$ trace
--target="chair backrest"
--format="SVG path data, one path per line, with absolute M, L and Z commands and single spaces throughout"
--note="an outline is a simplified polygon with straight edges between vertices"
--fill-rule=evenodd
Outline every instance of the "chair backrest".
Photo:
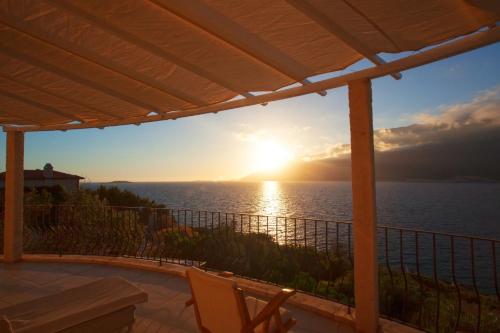
M 189 268 L 186 272 L 188 277 L 197 313 L 197 319 L 202 328 L 212 333 L 240 332 L 243 326 L 242 321 L 241 301 L 236 289 L 236 285 L 234 281 L 208 273 L 196 268 Z

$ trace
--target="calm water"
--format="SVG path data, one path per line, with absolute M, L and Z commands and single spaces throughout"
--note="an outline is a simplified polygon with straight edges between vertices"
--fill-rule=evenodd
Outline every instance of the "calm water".
M 265 182 L 251 183 L 229 182 L 187 182 L 185 183 L 120 183 L 111 185 L 129 190 L 141 196 L 148 197 L 171 208 L 184 208 L 196 210 L 202 210 L 296 217 L 306 217 L 339 221 L 350 220 L 352 215 L 351 196 L 351 182 Z M 500 183 L 408 183 L 382 182 L 377 184 L 378 223 L 385 225 L 455 233 L 500 239 Z M 84 184 L 85 187 L 94 188 L 100 184 Z
M 351 182 L 266 182 L 250 183 L 228 182 L 192 182 L 188 183 L 128 183 L 110 184 L 165 204 L 168 208 L 184 209 L 292 217 L 303 217 L 336 221 L 351 221 Z M 500 240 L 500 183 L 408 183 L 382 182 L 377 184 L 377 205 L 379 225 L 466 235 Z M 386 235 L 379 227 L 378 236 L 378 252 L 379 262 L 399 271 L 416 272 L 418 266 L 420 273 L 432 278 L 435 269 L 439 279 L 451 281 L 454 274 L 459 283 L 472 287 L 475 279 L 480 290 L 487 293 L 495 293 L 494 267 L 500 268 L 500 256 L 493 254 L 492 241 L 477 240 L 472 244 L 468 238 L 454 238 L 454 255 L 451 246 L 451 237 L 444 235 L 419 234 L 418 247 L 415 233 L 389 230 Z M 298 238 L 309 239 L 309 244 L 315 244 L 314 239 L 328 248 L 334 248 L 337 240 L 345 248 L 352 250 L 352 235 L 348 224 L 340 224 L 339 230 L 333 226 L 326 230 L 323 223 L 315 226 L 315 221 L 301 221 L 298 228 L 286 227 L 286 219 L 272 219 L 270 232 L 281 243 L 298 236 L 292 232 L 305 230 Z M 254 220 L 246 220 L 244 230 L 255 229 L 258 222 Z M 495 243 L 495 252 L 500 254 L 500 243 Z M 89 188 L 95 188 L 101 184 L 84 184 Z M 455 262 L 455 275 L 453 269 L 451 262 Z

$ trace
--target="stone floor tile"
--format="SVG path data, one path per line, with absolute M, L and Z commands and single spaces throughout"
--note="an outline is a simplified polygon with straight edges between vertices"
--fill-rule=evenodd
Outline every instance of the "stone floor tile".
M 11 265 L 0 264 L 0 307 L 2 307 L 55 293 L 62 290 L 78 286 L 99 278 L 110 276 L 120 276 L 144 289 L 149 294 L 149 302 L 137 305 L 136 320 L 132 331 L 138 333 L 163 333 L 198 332 L 193 307 L 185 308 L 185 303 L 191 296 L 189 286 L 184 279 L 159 273 L 100 265 L 53 263 L 22 263 Z M 289 307 L 293 315 L 299 322 L 292 332 L 299 333 L 316 333 L 329 332 L 349 333 L 353 332 L 328 319 L 301 310 L 293 307 Z

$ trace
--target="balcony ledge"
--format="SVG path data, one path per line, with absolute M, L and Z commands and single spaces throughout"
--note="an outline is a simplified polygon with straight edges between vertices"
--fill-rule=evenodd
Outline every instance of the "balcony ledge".
M 62 256 L 50 254 L 24 254 L 22 258 L 22 262 L 40 263 L 61 263 L 84 264 L 112 266 L 116 267 L 160 273 L 178 277 L 185 278 L 185 274 L 186 266 L 175 264 L 156 261 L 136 258 L 95 256 L 67 255 Z M 331 319 L 340 324 L 349 327 L 354 331 L 355 310 L 344 305 L 324 299 L 303 293 L 299 292 L 289 299 L 289 304 L 305 311 L 316 314 L 323 317 Z M 269 298 L 276 294 L 280 287 L 244 278 L 236 277 L 238 285 L 247 293 L 264 298 Z M 416 329 L 396 322 L 381 318 L 379 333 L 412 333 L 423 332 Z M 0 262 L 3 262 L 3 256 L 0 256 Z

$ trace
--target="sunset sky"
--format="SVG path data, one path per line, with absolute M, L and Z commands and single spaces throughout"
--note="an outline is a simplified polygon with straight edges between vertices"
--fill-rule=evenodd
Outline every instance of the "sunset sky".
M 47 162 L 51 162 L 57 170 L 82 175 L 89 181 L 110 181 L 115 180 L 152 181 L 233 180 L 259 170 L 278 168 L 294 160 L 325 158 L 342 152 L 349 140 L 347 97 L 347 88 L 330 90 L 325 98 L 315 94 L 269 104 L 265 107 L 257 106 L 201 116 L 157 123 L 112 128 L 27 134 L 25 148 L 25 169 L 41 168 Z M 500 45 L 497 44 L 403 73 L 403 79 L 399 81 L 386 77 L 373 81 L 374 128 L 378 129 L 402 127 L 417 123 L 442 122 L 482 108 L 474 117 L 480 123 L 484 116 L 500 125 Z M 5 133 L 0 136 L 0 164 L 5 166 Z M 399 146 L 399 137 L 379 149 L 389 149 Z M 360 67 L 359 63 L 343 72 L 348 72 Z M 379 137 L 388 132 L 378 131 Z

